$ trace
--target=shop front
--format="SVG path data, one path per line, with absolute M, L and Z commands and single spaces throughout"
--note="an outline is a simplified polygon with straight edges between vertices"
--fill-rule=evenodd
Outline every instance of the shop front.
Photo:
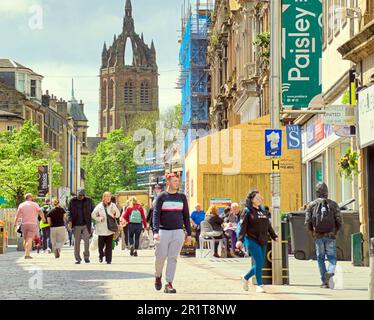
M 361 153 L 361 175 L 363 187 L 362 192 L 360 214 L 366 215 L 368 218 L 368 228 L 362 231 L 368 232 L 368 239 L 374 237 L 374 85 L 370 86 L 370 87 L 360 91 L 358 95 L 358 143 Z
M 303 201 L 305 205 L 316 198 L 315 186 L 320 182 L 325 182 L 329 188 L 329 197 L 339 203 L 354 198 L 357 193 L 357 176 L 350 180 L 340 174 L 340 161 L 350 147 L 355 144 L 355 138 L 347 136 L 342 138 L 341 128 L 336 126 L 328 125 L 324 125 L 322 115 L 315 115 L 302 125 L 303 133 L 303 148 L 302 153 L 303 175 Z M 351 206 L 352 209 L 356 208 L 358 205 L 354 203 Z

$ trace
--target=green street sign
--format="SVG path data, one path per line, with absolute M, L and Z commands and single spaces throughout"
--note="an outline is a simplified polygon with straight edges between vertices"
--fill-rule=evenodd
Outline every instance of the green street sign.
M 322 76 L 321 72 L 322 56 L 322 0 L 282 0 L 282 103 L 284 107 L 307 108 L 314 97 L 318 96 L 322 91 Z

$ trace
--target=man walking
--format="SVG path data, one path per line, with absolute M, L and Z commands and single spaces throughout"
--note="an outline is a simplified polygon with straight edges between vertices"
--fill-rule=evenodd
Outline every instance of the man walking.
M 46 199 L 46 204 L 42 207 L 43 215 L 44 217 L 40 219 L 39 227 L 41 235 L 42 235 L 42 245 L 43 253 L 46 253 L 48 247 L 48 253 L 52 253 L 52 249 L 51 236 L 50 237 L 51 231 L 49 223 L 48 225 L 47 217 L 49 212 L 52 208 L 50 203 L 50 199 Z
M 91 214 L 95 208 L 95 206 L 91 198 L 86 197 L 84 189 L 79 189 L 76 197 L 72 198 L 69 204 L 68 210 L 69 212 L 69 229 L 73 228 L 74 242 L 74 252 L 76 261 L 76 265 L 81 263 L 80 248 L 82 238 L 84 242 L 84 257 L 85 263 L 90 263 L 89 256 L 90 256 L 89 249 L 89 240 L 91 236 L 92 232 Z
M 178 255 L 179 255 L 185 241 L 185 234 L 183 228 L 184 225 L 187 232 L 186 245 L 191 245 L 191 230 L 188 205 L 186 196 L 178 192 L 179 186 L 179 178 L 174 174 L 168 174 L 166 178 L 167 187 L 167 191 L 162 193 L 157 197 L 153 214 L 153 228 L 155 244 L 156 248 L 155 253 L 155 288 L 159 291 L 162 287 L 162 274 L 165 261 L 167 258 L 166 278 L 165 293 L 177 293 L 173 287 L 172 283 L 174 279 Z
M 206 220 L 205 219 L 205 213 L 201 208 L 200 204 L 196 204 L 195 209 L 196 210 L 192 212 L 191 217 L 191 221 L 192 227 L 196 229 L 196 249 L 199 249 L 199 239 L 201 230 L 200 226 L 202 221 Z
M 31 250 L 32 246 L 33 240 L 38 231 L 38 215 L 43 216 L 42 210 L 36 202 L 34 202 L 33 195 L 29 193 L 25 195 L 25 202 L 21 203 L 18 208 L 15 219 L 14 224 L 17 227 L 18 220 L 21 218 L 22 219 L 21 230 L 22 228 L 23 245 L 25 252 L 25 259 L 33 259 L 30 255 Z
M 328 199 L 328 186 L 324 183 L 318 183 L 316 189 L 317 199 L 309 204 L 306 211 L 306 218 L 305 223 L 309 232 L 311 232 L 315 240 L 317 259 L 322 282 L 321 287 L 324 288 L 329 288 L 329 281 L 334 275 L 337 262 L 336 245 L 336 236 L 342 225 L 342 219 L 339 206 L 335 201 Z M 325 260 L 326 255 L 329 262 L 329 266 L 328 270 L 326 269 Z

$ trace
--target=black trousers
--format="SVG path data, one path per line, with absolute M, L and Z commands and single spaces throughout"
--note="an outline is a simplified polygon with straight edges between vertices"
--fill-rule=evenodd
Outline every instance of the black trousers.
M 113 235 L 109 235 L 111 236 L 100 236 L 99 235 L 98 240 L 99 258 L 102 259 L 104 258 L 105 255 L 106 262 L 111 262 L 112 260 L 112 245 Z M 104 253 L 104 249 L 105 247 L 105 251 Z
M 42 234 L 42 244 L 44 252 L 48 248 L 52 250 L 52 246 L 50 236 L 50 227 L 46 227 L 42 229 L 41 228 Z
M 123 229 L 125 239 L 125 243 L 127 247 L 129 244 L 129 233 L 128 229 L 129 225 L 126 225 Z

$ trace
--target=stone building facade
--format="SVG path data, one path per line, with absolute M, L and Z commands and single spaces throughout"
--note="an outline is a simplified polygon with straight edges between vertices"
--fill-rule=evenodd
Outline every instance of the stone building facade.
M 369 266 L 369 252 L 370 238 L 374 238 L 374 141 L 372 132 L 374 124 L 374 101 L 373 97 L 374 89 L 374 50 L 374 0 L 359 0 L 356 7 L 356 20 L 359 24 L 358 32 L 351 36 L 346 42 L 342 43 L 338 50 L 344 60 L 350 61 L 353 65 L 356 76 L 358 97 L 358 121 L 357 125 L 358 129 L 358 136 L 357 151 L 359 155 L 358 194 L 358 205 L 361 227 L 361 232 L 363 235 L 363 251 L 364 265 Z M 361 116 L 365 113 L 365 117 Z
M 269 113 L 269 75 L 268 48 L 256 46 L 254 42 L 259 34 L 266 36 L 270 28 L 269 19 L 269 4 L 259 1 L 229 0 L 218 0 L 215 4 L 210 42 L 208 52 L 208 59 L 211 71 L 211 92 L 210 125 L 212 129 L 221 130 L 252 120 Z
M 25 120 L 31 119 L 34 124 L 38 124 L 41 136 L 44 138 L 44 114 L 46 113 L 46 109 L 41 102 L 41 84 L 43 77 L 37 74 L 29 68 L 22 65 L 14 60 L 8 59 L 0 59 L 0 110 L 7 112 L 13 113 L 20 116 Z
M 140 37 L 135 31 L 134 20 L 132 14 L 132 5 L 130 0 L 126 0 L 122 32 L 117 38 L 116 34 L 112 44 L 108 49 L 105 42 L 102 54 L 102 62 L 100 72 L 100 99 L 99 122 L 98 137 L 106 137 L 110 131 L 121 128 L 126 131 L 130 124 L 132 118 L 141 116 L 142 113 L 159 112 L 158 97 L 158 69 L 156 61 L 156 52 L 153 40 L 150 47 L 144 42 L 143 33 Z M 132 59 L 125 61 L 129 52 L 132 52 Z

